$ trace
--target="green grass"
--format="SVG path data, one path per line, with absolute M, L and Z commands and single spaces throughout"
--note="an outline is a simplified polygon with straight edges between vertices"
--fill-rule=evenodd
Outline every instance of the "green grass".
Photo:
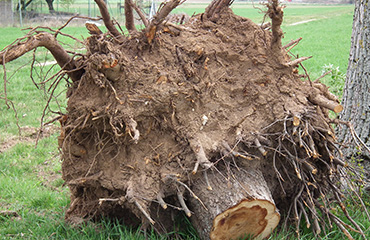
M 22 132 L 21 138 L 18 134 L 18 129 L 15 123 L 14 111 L 7 108 L 4 101 L 0 99 L 0 148 L 8 143 L 10 147 L 0 152 L 0 210 L 9 210 L 16 211 L 20 216 L 16 218 L 0 216 L 0 239 L 136 239 L 145 239 L 141 231 L 137 229 L 130 229 L 113 220 L 105 220 L 95 223 L 89 223 L 80 229 L 69 225 L 64 222 L 64 213 L 69 203 L 69 189 L 64 186 L 61 177 L 61 165 L 57 148 L 57 130 L 50 136 L 41 140 L 35 149 L 35 138 L 29 135 L 39 127 L 42 114 L 48 95 L 43 89 L 37 89 L 30 80 L 29 68 L 32 52 L 23 57 L 7 64 L 8 83 L 7 81 L 8 98 L 13 101 L 17 110 L 20 127 L 32 130 Z M 285 20 L 283 26 L 285 34 L 283 44 L 299 37 L 303 37 L 301 43 L 291 51 L 297 56 L 315 56 L 304 63 L 313 80 L 321 75 L 324 69 L 340 69 L 334 73 L 324 78 L 324 82 L 328 84 L 336 94 L 340 96 L 344 81 L 343 74 L 347 69 L 351 35 L 353 6 L 289 5 L 285 10 Z M 258 23 L 262 22 L 263 17 L 256 5 L 238 3 L 233 6 L 234 13 L 248 17 Z M 18 28 L 0 28 L 0 49 L 25 33 Z M 370 223 L 366 219 L 364 212 L 350 201 L 347 206 L 355 218 L 365 229 L 369 229 Z M 185 4 L 176 12 L 185 12 L 190 15 L 204 11 L 205 5 L 200 4 L 194 5 Z M 85 27 L 66 27 L 65 32 L 82 39 L 88 35 Z M 270 239 L 296 239 L 293 227 L 287 232 L 275 232 Z M 59 100 L 62 109 L 53 101 L 51 109 L 55 111 L 65 111 L 64 85 L 56 90 L 61 93 Z M 343 239 L 343 234 L 335 228 L 322 239 Z M 38 50 L 36 56 L 39 61 L 52 60 L 52 57 L 43 50 Z M 312 233 L 302 224 L 301 239 L 315 239 Z M 181 233 L 185 239 L 195 239 L 194 231 L 190 230 L 185 233 Z M 35 68 L 42 78 L 45 78 L 46 70 L 39 67 Z M 149 233 L 149 239 L 163 239 L 167 236 L 159 236 L 153 233 Z M 59 39 L 75 48 L 80 48 L 69 39 Z M 291 24 L 313 19 L 313 21 L 296 25 Z M 50 119 L 54 116 L 48 111 L 46 119 Z M 370 196 L 364 196 L 366 203 L 370 202 Z M 53 74 L 59 69 L 55 68 L 49 75 Z M 18 70 L 23 64 L 27 67 Z M 4 72 L 0 70 L 1 80 Z M 183 225 L 190 225 L 187 223 L 179 223 Z M 357 234 L 355 239 L 361 239 Z M 42 81 L 36 77 L 35 81 Z
M 316 12 L 314 8 L 310 10 L 311 15 L 307 15 L 309 19 L 316 19 L 316 20 L 298 25 L 284 24 L 283 29 L 285 33 L 284 43 L 286 43 L 293 39 L 301 37 L 304 39 L 292 51 L 295 55 L 304 56 L 312 56 L 314 57 L 304 62 L 304 65 L 308 71 L 312 80 L 314 80 L 320 76 L 321 76 L 326 66 L 332 65 L 334 69 L 339 68 L 340 73 L 345 73 L 348 65 L 349 51 L 351 43 L 351 38 L 353 14 L 353 10 L 352 6 L 346 6 L 342 7 L 330 7 L 330 9 L 326 8 L 329 12 L 325 15 L 321 10 Z M 323 82 L 331 87 L 331 91 L 337 95 L 341 95 L 344 83 L 344 78 L 338 78 L 334 75 L 329 75 L 323 79 Z M 305 21 L 300 19 L 299 21 Z

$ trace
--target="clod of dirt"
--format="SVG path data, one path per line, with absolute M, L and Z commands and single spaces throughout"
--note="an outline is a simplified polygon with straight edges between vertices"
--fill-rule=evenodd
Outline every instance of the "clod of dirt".
M 316 146 L 333 131 L 328 124 L 328 116 L 309 100 L 310 95 L 319 91 L 307 82 L 303 82 L 294 70 L 294 66 L 288 67 L 278 60 L 283 59 L 287 62 L 291 60 L 281 49 L 277 53 L 272 50 L 272 34 L 249 20 L 235 15 L 228 9 L 224 9 L 217 22 L 202 19 L 203 15 L 197 15 L 179 27 L 165 26 L 157 33 L 154 43 L 149 46 L 144 38 L 136 37 L 127 38 L 119 45 L 111 38 L 101 35 L 92 35 L 87 41 L 87 53 L 84 59 L 85 75 L 69 89 L 68 118 L 63 124 L 63 176 L 72 191 L 72 204 L 65 217 L 77 216 L 88 218 L 104 215 L 113 215 L 125 218 L 125 212 L 130 212 L 144 223 L 153 223 L 159 230 L 169 228 L 160 223 L 161 201 L 171 201 L 191 217 L 191 210 L 186 210 L 187 204 L 176 203 L 184 195 L 184 199 L 198 197 L 193 204 L 208 198 L 206 190 L 193 193 L 188 189 L 197 189 L 193 184 L 204 180 L 203 174 L 218 175 L 217 169 L 223 169 L 222 174 L 225 185 L 240 168 L 250 173 L 248 166 L 255 165 L 256 170 L 262 173 L 268 187 L 277 205 L 285 209 L 284 202 L 290 201 L 300 180 L 296 177 L 284 183 L 286 194 L 280 188 L 274 167 L 283 175 L 282 165 L 294 169 L 294 165 L 304 165 L 304 161 L 315 169 L 320 165 L 319 156 L 327 157 L 332 150 Z M 300 140 L 314 148 L 294 147 L 278 134 L 286 135 L 292 142 L 297 141 L 298 131 L 309 133 Z M 328 173 L 327 169 L 319 169 L 316 177 L 320 178 Z M 249 196 L 247 191 L 238 201 Z M 294 154 L 300 160 L 292 159 Z

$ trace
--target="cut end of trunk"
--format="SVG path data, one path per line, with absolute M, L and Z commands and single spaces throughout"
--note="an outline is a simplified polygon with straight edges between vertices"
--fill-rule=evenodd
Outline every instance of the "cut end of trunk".
M 213 240 L 226 239 L 239 239 L 248 236 L 252 236 L 258 239 L 262 239 L 270 235 L 279 223 L 280 215 L 276 210 L 275 204 L 267 200 L 245 200 L 221 213 L 213 220 L 213 227 L 209 237 Z
M 342 112 L 343 108 L 343 106 L 339 104 L 338 105 L 334 107 L 334 111 L 335 113 L 339 113 Z

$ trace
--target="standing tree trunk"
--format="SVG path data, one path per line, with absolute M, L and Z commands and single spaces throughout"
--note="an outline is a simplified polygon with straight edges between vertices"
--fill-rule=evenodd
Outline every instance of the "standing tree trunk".
M 53 5 L 54 0 L 46 0 L 47 4 L 48 4 L 49 12 L 51 13 L 55 12 Z
M 370 62 L 370 7 L 367 0 L 358 0 L 355 4 L 352 38 L 352 42 L 347 73 L 347 77 L 344 90 L 343 98 L 344 110 L 340 116 L 342 120 L 349 121 L 353 124 L 353 130 L 366 145 L 370 145 L 370 109 L 369 105 L 370 99 L 370 70 L 369 66 Z M 355 147 L 350 147 L 344 151 L 346 156 L 360 155 L 361 157 L 370 158 L 370 153 L 364 149 L 359 149 Z M 338 131 L 339 141 L 346 143 L 355 143 L 352 137 L 351 131 L 346 127 L 345 129 Z

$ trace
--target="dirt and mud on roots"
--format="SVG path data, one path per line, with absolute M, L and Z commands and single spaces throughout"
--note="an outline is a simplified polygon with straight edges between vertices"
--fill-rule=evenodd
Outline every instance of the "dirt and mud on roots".
M 71 191 L 71 203 L 66 215 L 67 221 L 78 222 L 105 217 L 118 217 L 126 224 L 147 228 L 152 227 L 160 233 L 173 231 L 174 217 L 182 211 L 189 217 L 202 239 L 235 239 L 248 235 L 261 239 L 269 236 L 279 223 L 285 226 L 292 216 L 298 233 L 301 217 L 318 236 L 325 230 L 323 222 L 335 223 L 351 239 L 349 231 L 359 232 L 365 237 L 361 228 L 348 214 L 343 204 L 344 194 L 342 185 L 356 194 L 357 187 L 351 178 L 357 177 L 356 171 L 343 158 L 336 142 L 329 111 L 339 112 L 343 109 L 337 98 L 319 81 L 305 81 L 307 74 L 301 76 L 296 68 L 309 57 L 294 58 L 288 53 L 301 39 L 295 40 L 285 46 L 281 46 L 283 7 L 275 0 L 268 1 L 266 15 L 272 19 L 271 24 L 257 25 L 248 19 L 235 15 L 229 7 L 231 0 L 214 0 L 207 8 L 204 14 L 195 15 L 183 24 L 175 24 L 165 20 L 173 9 L 183 1 L 172 0 L 162 4 L 157 15 L 149 21 L 132 0 L 125 1 L 128 35 L 122 34 L 112 23 L 104 1 L 96 0 L 108 31 L 104 33 L 95 25 L 86 25 L 91 35 L 85 40 L 86 53 L 72 55 L 59 46 L 54 33 L 32 31 L 28 37 L 10 46 L 1 53 L 3 63 L 19 57 L 31 48 L 44 46 L 52 52 L 62 69 L 61 73 L 70 77 L 67 112 L 59 117 L 62 131 L 58 142 L 63 154 L 63 177 Z M 331 210 L 338 203 L 352 224 L 348 225 L 338 218 Z M 134 11 L 141 17 L 144 27 L 142 31 L 137 30 L 133 22 Z

